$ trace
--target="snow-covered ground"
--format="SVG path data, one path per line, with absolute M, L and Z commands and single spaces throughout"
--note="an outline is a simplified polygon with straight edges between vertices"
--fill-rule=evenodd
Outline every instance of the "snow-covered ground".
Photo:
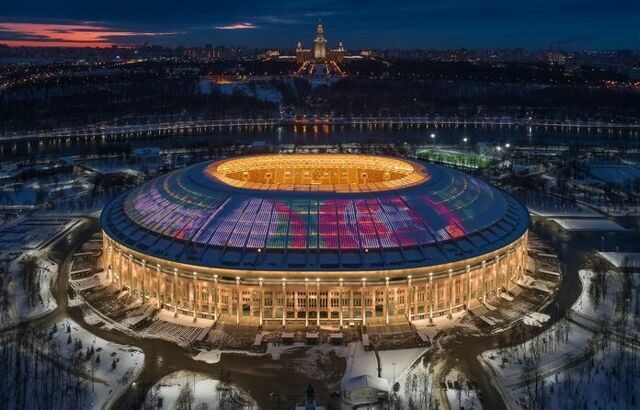
M 20 257 L 12 261 L 9 265 L 9 274 L 5 278 L 5 284 L 3 298 L 5 298 L 5 308 L 1 315 L 0 329 L 7 328 L 26 321 L 41 317 L 52 311 L 58 306 L 50 290 L 50 286 L 55 282 L 58 272 L 58 265 L 47 258 L 45 251 L 34 251 L 25 253 Z M 37 263 L 35 283 L 37 287 L 36 293 L 32 295 L 25 285 L 25 278 L 21 277 L 23 271 L 22 266 L 28 258 L 34 258 Z
M 608 288 L 601 299 L 596 304 L 594 299 L 590 294 L 590 288 L 595 276 L 594 272 L 590 270 L 580 270 L 578 273 L 582 286 L 582 292 L 572 307 L 572 310 L 577 313 L 596 320 L 602 320 L 606 318 L 612 318 L 615 311 L 616 294 L 620 291 L 620 287 L 619 274 L 615 272 L 605 272 Z
M 56 344 L 60 347 L 59 351 L 63 357 L 69 359 L 77 353 L 74 349 L 74 343 L 67 344 L 69 336 L 74 340 L 80 340 L 84 349 L 94 348 L 95 354 L 100 356 L 100 363 L 96 363 L 96 359 L 89 360 L 84 366 L 86 372 L 92 374 L 94 378 L 103 382 L 93 382 L 93 389 L 95 393 L 95 407 L 106 407 L 121 395 L 135 380 L 144 368 L 144 354 L 142 350 L 135 347 L 117 344 L 97 337 L 71 320 L 62 319 L 57 323 L 58 331 L 54 334 L 52 343 Z M 72 332 L 67 333 L 68 326 Z M 117 364 L 113 367 L 114 360 Z
M 544 332 L 520 345 L 483 352 L 478 358 L 496 380 L 496 384 L 506 401 L 515 407 L 560 409 L 573 408 L 633 408 L 637 406 L 638 394 L 637 388 L 640 377 L 640 351 L 631 345 L 638 340 L 638 274 L 631 274 L 627 277 L 631 284 L 629 301 L 630 309 L 624 323 L 619 304 L 622 298 L 624 278 L 622 273 L 611 271 L 604 273 L 600 276 L 589 270 L 579 270 L 583 291 L 573 306 L 569 319 L 562 319 Z M 591 284 L 600 280 L 595 286 L 600 287 L 597 292 Z M 612 332 L 602 332 L 606 327 Z
M 223 354 L 236 354 L 250 356 L 264 356 L 270 353 L 257 353 L 244 350 L 227 350 L 213 349 L 211 350 L 202 350 L 192 357 L 195 360 L 202 361 L 210 364 L 214 364 L 220 362 Z M 273 359 L 277 359 L 277 357 Z
M 91 188 L 91 185 L 79 179 L 68 179 L 60 180 L 54 177 L 38 177 L 30 180 L 24 183 L 12 183 L 6 184 L 0 187 L 0 205 L 23 206 L 31 206 L 40 205 L 50 201 L 57 201 L 64 200 L 77 195 L 88 193 Z
M 153 173 L 158 171 L 163 164 L 159 156 L 155 158 L 143 159 L 136 158 L 132 159 L 122 158 L 124 157 L 112 157 L 88 160 L 83 162 L 83 165 L 104 174 L 128 174 L 134 176 L 146 173 Z
M 588 218 L 599 217 L 601 214 L 591 209 L 586 207 L 582 208 L 570 208 L 548 209 L 540 207 L 532 206 L 527 206 L 530 213 L 536 216 L 551 218 L 555 217 L 558 218 Z
M 412 324 L 418 331 L 427 336 L 431 341 L 440 332 L 456 328 L 464 328 L 469 331 L 477 331 L 477 328 L 471 323 L 462 321 L 467 315 L 466 311 L 454 312 L 451 318 L 447 317 L 446 315 L 435 317 L 432 320 L 428 319 L 413 320 Z
M 526 325 L 530 326 L 541 327 L 550 319 L 550 316 L 539 312 L 532 312 L 523 316 L 523 321 Z
M 567 218 L 553 218 L 552 220 L 565 230 L 572 231 L 625 231 L 628 230 L 618 224 L 614 221 L 605 218 L 593 219 L 587 219 L 583 218 L 579 219 Z
M 55 283 L 58 273 L 58 265 L 48 258 L 48 252 L 53 241 L 65 232 L 70 230 L 78 223 L 78 219 L 58 216 L 47 218 L 32 216 L 20 217 L 3 226 L 0 226 L 0 270 L 7 269 L 7 275 L 0 275 L 0 329 L 10 327 L 22 322 L 40 317 L 56 309 L 57 305 L 56 301 L 51 293 L 51 286 Z
M 31 367 L 30 372 L 19 371 L 9 362 L 1 382 L 11 389 L 25 389 L 22 404 L 19 408 L 78 408 L 82 409 L 101 408 L 109 408 L 113 403 L 137 378 L 144 366 L 144 354 L 140 349 L 110 342 L 95 336 L 71 320 L 63 318 L 37 336 L 18 342 L 14 339 L 12 350 L 21 352 L 21 366 Z M 41 381 L 29 383 L 23 377 L 32 377 Z M 15 403 L 21 398 L 13 397 L 11 402 Z M 34 364 L 38 361 L 42 362 L 39 366 Z
M 480 355 L 479 359 L 490 365 L 506 386 L 511 386 L 521 382 L 525 362 L 534 360 L 541 371 L 549 371 L 564 365 L 566 361 L 577 356 L 587 348 L 594 336 L 592 332 L 569 322 L 565 320 L 561 320 L 546 331 L 522 344 L 511 347 L 486 351 Z
M 454 369 L 449 372 L 445 378 L 447 382 L 458 382 L 460 388 L 451 388 L 447 387 L 446 394 L 448 405 L 451 410 L 467 409 L 468 410 L 478 410 L 482 409 L 482 405 L 477 394 L 476 390 L 469 387 L 465 375 L 456 369 Z
M 627 273 L 628 282 L 625 281 L 625 275 L 619 272 L 611 271 L 604 273 L 604 279 L 606 283 L 600 285 L 600 297 L 595 296 L 596 292 L 592 285 L 597 280 L 597 276 L 592 270 L 579 270 L 579 276 L 583 288 L 581 294 L 572 307 L 573 319 L 585 326 L 591 327 L 594 331 L 600 329 L 605 322 L 615 333 L 621 330 L 614 327 L 624 318 L 623 328 L 627 336 L 634 335 L 640 338 L 640 273 Z M 627 306 L 626 315 L 623 315 L 622 303 L 626 301 Z
M 424 347 L 416 348 L 393 350 L 379 351 L 381 372 L 380 377 L 385 378 L 391 386 L 406 375 L 414 364 L 428 349 Z M 378 362 L 374 351 L 365 351 L 361 342 L 355 342 L 350 344 L 346 347 L 345 356 L 347 359 L 347 367 L 343 377 L 343 381 L 362 375 L 369 375 L 373 377 L 378 377 Z
M 554 410 L 575 409 L 627 409 L 638 408 L 638 400 L 640 380 L 640 355 L 637 350 L 624 347 L 614 342 L 610 347 L 597 350 L 590 360 L 583 360 L 573 366 L 540 378 L 536 387 L 535 383 L 515 389 L 514 394 L 522 405 L 535 402 L 534 408 Z
M 628 252 L 598 252 L 598 254 L 612 264 L 615 268 L 640 268 L 640 253 Z
M 436 389 L 440 388 L 432 381 L 432 364 L 419 360 L 410 369 L 397 379 L 400 386 L 398 393 L 399 408 L 409 408 L 428 409 L 437 408 L 436 403 L 438 402 Z
M 341 384 L 353 378 L 363 375 L 368 375 L 375 378 L 380 377 L 386 379 L 390 388 L 397 382 L 401 386 L 398 395 L 400 407 L 406 407 L 410 401 L 416 405 L 423 404 L 428 400 L 432 400 L 430 377 L 428 365 L 424 365 L 420 359 L 428 349 L 424 347 L 406 349 L 379 351 L 381 373 L 379 377 L 378 368 L 378 362 L 375 351 L 365 351 L 361 342 L 354 342 L 347 345 L 344 352 L 347 360 L 347 365 Z
M 525 203 L 529 211 L 534 215 L 544 217 L 599 217 L 601 214 L 590 208 L 572 201 L 542 192 L 525 190 L 516 190 L 511 193 Z
M 255 402 L 248 394 L 230 383 L 224 383 L 203 374 L 186 371 L 177 371 L 162 378 L 147 394 L 146 403 L 155 408 L 159 408 L 158 399 L 162 400 L 162 408 L 169 409 L 174 409 L 181 403 L 191 403 L 188 408 L 216 410 L 226 408 L 257 409 Z

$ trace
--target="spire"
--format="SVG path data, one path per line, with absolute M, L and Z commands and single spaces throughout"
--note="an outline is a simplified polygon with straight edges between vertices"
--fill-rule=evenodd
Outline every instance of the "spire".
M 318 19 L 316 34 L 316 37 L 319 39 L 323 38 L 324 29 L 323 28 L 322 22 L 320 16 Z

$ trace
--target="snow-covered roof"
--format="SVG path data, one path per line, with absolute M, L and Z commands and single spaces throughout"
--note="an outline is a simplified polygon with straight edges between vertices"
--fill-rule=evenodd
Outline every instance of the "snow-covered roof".
M 118 197 L 106 206 L 101 217 L 102 227 L 111 238 L 129 248 L 153 257 L 199 266 L 252 270 L 342 271 L 397 269 L 436 265 L 467 259 L 499 249 L 518 239 L 528 228 L 529 216 L 525 207 L 508 194 L 464 173 L 429 163 L 423 164 L 406 161 L 421 171 L 422 176 L 396 188 L 391 181 L 381 189 L 364 189 L 362 185 L 354 193 L 347 188 L 298 191 L 256 187 L 252 188 L 232 186 L 211 175 L 212 162 L 205 162 L 158 177 Z
M 362 375 L 355 377 L 351 378 L 343 382 L 343 390 L 347 392 L 361 389 L 366 388 L 372 388 L 384 392 L 388 392 L 389 388 L 388 381 L 383 378 L 374 377 L 369 375 Z

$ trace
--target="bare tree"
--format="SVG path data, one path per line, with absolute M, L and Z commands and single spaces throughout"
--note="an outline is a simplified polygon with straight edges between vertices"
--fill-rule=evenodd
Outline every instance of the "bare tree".
M 175 405 L 176 410 L 191 410 L 194 400 L 194 396 L 189 383 L 186 383 L 181 389 L 177 398 L 176 403 L 176 407 Z

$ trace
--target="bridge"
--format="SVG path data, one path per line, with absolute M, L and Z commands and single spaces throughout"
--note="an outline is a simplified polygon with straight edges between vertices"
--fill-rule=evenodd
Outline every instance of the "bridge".
M 640 123 L 618 123 L 594 121 L 565 121 L 538 119 L 522 119 L 507 117 L 480 117 L 470 118 L 427 116 L 363 116 L 345 117 L 323 116 L 288 116 L 284 117 L 246 119 L 230 119 L 153 122 L 137 124 L 111 125 L 93 125 L 75 128 L 61 128 L 48 131 L 0 136 L 0 143 L 51 140 L 83 140 L 133 138 L 147 138 L 157 136 L 206 133 L 210 131 L 263 128 L 283 126 L 332 126 L 337 125 L 358 127 L 363 126 L 451 127 L 520 127 L 569 129 L 582 129 L 600 131 L 609 130 L 627 131 L 636 136 L 640 130 Z

